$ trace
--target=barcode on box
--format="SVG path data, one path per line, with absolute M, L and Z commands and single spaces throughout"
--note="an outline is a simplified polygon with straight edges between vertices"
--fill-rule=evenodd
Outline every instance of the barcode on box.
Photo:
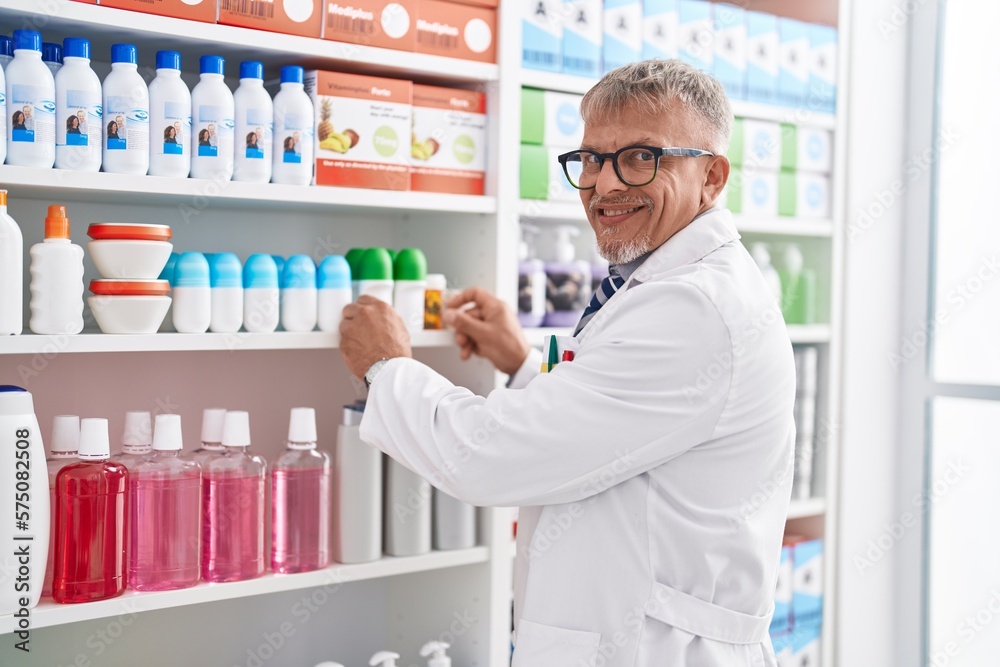
M 553 65 L 557 63 L 557 55 L 550 53 L 527 50 L 523 50 L 523 62 L 528 63 L 536 63 Z
M 270 19 L 274 17 L 274 3 L 266 0 L 222 0 L 221 5 L 221 9 L 235 14 L 260 18 L 266 18 Z
M 426 46 L 436 48 L 453 49 L 459 47 L 459 40 L 458 36 L 442 34 L 437 34 L 432 32 L 422 31 L 418 33 L 418 41 Z
M 328 14 L 327 28 L 340 32 L 362 33 L 371 36 L 374 34 L 374 25 L 372 21 L 364 19 L 332 14 Z

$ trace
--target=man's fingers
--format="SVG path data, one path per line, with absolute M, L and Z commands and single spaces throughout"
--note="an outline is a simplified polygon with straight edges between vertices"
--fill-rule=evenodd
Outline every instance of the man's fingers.
M 463 312 L 457 311 L 452 311 L 452 314 L 449 318 L 451 327 L 458 333 L 464 334 L 474 341 L 478 341 L 482 337 L 486 335 L 491 329 L 491 325 L 478 318 L 472 317 Z
M 476 286 L 465 289 L 451 297 L 446 304 L 446 308 L 458 308 L 467 303 L 474 303 L 480 307 L 492 296 L 488 291 L 481 287 Z

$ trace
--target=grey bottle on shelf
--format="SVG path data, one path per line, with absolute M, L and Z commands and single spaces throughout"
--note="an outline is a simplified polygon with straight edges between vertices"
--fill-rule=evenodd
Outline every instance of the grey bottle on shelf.
M 476 545 L 476 509 L 473 505 L 457 499 L 435 488 L 433 492 L 433 549 L 438 550 L 451 550 L 471 548 Z
M 386 462 L 385 478 L 384 533 L 386 555 L 394 556 L 413 556 L 428 553 L 432 545 L 432 490 L 430 484 L 395 460 L 388 458 Z
M 360 423 L 363 412 L 363 404 L 355 404 L 344 407 L 344 423 L 340 426 L 334 454 L 333 477 L 333 510 L 335 530 L 333 536 L 332 559 L 340 563 L 360 563 L 378 560 L 382 556 L 383 455 L 378 449 L 362 441 L 360 437 Z

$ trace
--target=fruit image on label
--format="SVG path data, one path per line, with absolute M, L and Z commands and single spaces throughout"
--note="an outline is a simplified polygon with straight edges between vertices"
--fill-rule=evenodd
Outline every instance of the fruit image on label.
M 388 126 L 383 125 L 376 130 L 373 136 L 373 144 L 375 149 L 378 154 L 384 157 L 391 157 L 397 152 L 399 145 L 399 139 L 395 130 Z
M 472 138 L 467 135 L 459 135 L 455 140 L 453 147 L 453 152 L 457 160 L 463 164 L 468 164 L 472 162 L 476 155 L 476 147 Z

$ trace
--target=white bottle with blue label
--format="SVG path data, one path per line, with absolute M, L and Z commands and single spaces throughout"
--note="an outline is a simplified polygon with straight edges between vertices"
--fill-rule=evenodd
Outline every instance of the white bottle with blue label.
M 272 165 L 273 101 L 263 86 L 263 64 L 256 61 L 244 61 L 240 67 L 240 84 L 234 94 L 235 108 L 234 165 L 233 180 L 246 182 L 267 183 L 271 181 Z
M 10 122 L 7 134 L 7 154 L 6 163 L 10 165 L 52 168 L 55 157 L 55 86 L 51 72 L 41 59 L 41 34 L 33 30 L 14 30 L 14 58 L 7 66 L 5 73 L 8 114 Z
M 221 56 L 205 55 L 200 58 L 200 82 L 192 89 L 191 177 L 226 182 L 232 179 L 234 166 L 233 139 L 235 110 L 233 95 L 224 81 L 225 61 Z
M 313 141 L 314 113 L 312 102 L 304 91 L 304 69 L 297 66 L 284 66 L 281 70 L 281 80 L 280 89 L 274 99 L 274 130 L 272 182 L 280 184 L 307 185 L 311 183 L 313 168 Z
M 178 178 L 187 178 L 191 169 L 190 139 L 192 126 L 191 115 L 192 106 L 191 95 L 186 83 L 181 79 L 181 55 L 175 51 L 160 50 L 156 55 L 156 76 L 149 86 L 150 108 L 150 152 L 149 175 Z
M 55 76 L 56 90 L 56 135 L 55 168 L 87 171 L 100 171 L 102 158 L 101 143 L 102 108 L 102 91 L 100 79 L 90 66 L 90 44 L 87 39 L 70 37 L 64 40 L 63 53 L 63 65 Z
M 103 85 L 103 168 L 104 172 L 146 175 L 149 167 L 149 95 L 147 85 L 137 71 L 137 48 L 130 44 L 114 44 L 111 49 L 112 61 L 112 70 L 105 79 Z

